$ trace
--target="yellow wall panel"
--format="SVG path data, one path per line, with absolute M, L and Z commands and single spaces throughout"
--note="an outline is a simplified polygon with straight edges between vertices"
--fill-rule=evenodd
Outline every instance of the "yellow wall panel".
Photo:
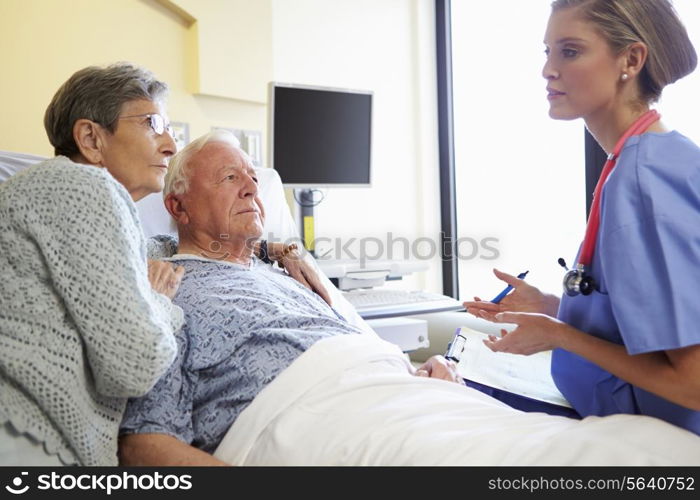
M 147 67 L 171 86 L 169 106 L 171 120 L 189 123 L 191 139 L 208 131 L 213 125 L 265 131 L 266 116 L 264 104 L 244 102 L 246 95 L 235 99 L 192 95 L 192 89 L 200 87 L 197 61 L 200 56 L 196 44 L 202 26 L 189 23 L 179 14 L 154 0 L 0 0 L 0 111 L 0 149 L 47 155 L 53 154 L 43 128 L 43 117 L 45 109 L 56 90 L 74 71 L 89 65 L 101 65 L 127 60 Z M 233 62 L 217 67 L 221 81 L 229 81 L 246 72 Z M 236 53 L 242 46 L 222 39 L 222 52 Z M 267 81 L 259 81 L 260 93 L 264 95 Z
M 197 27 L 197 52 L 199 71 L 198 93 L 255 102 L 264 104 L 267 100 L 266 83 L 272 79 L 273 50 L 272 43 L 272 9 L 271 0 L 161 0 L 162 4 L 172 6 L 174 10 L 195 20 Z

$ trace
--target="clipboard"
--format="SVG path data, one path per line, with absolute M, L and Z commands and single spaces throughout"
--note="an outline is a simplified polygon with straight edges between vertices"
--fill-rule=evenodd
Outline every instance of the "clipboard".
M 555 385 L 550 372 L 552 351 L 546 351 L 527 356 L 493 352 L 483 344 L 483 340 L 487 340 L 489 335 L 467 327 L 461 327 L 457 331 L 466 338 L 466 345 L 458 365 L 458 370 L 463 378 L 485 385 L 540 401 L 571 408 L 570 404 Z

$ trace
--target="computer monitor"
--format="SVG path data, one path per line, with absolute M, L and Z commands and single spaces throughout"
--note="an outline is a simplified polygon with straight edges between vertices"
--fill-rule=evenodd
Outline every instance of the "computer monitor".
M 301 188 L 370 186 L 372 102 L 372 92 L 366 91 L 328 88 L 276 83 L 270 83 L 269 157 L 271 165 L 279 174 L 285 187 Z

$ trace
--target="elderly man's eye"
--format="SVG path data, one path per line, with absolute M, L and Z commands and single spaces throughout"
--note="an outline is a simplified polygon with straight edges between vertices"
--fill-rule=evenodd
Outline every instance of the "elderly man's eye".
M 234 180 L 236 179 L 236 175 L 235 174 L 231 174 L 225 177 L 226 180 Z

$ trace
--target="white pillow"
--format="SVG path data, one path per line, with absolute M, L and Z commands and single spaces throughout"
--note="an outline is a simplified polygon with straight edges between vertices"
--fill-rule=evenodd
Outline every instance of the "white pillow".
M 6 181 L 10 177 L 16 173 L 34 164 L 42 161 L 46 159 L 45 157 L 21 153 L 8 152 L 4 151 L 0 151 L 0 183 Z

